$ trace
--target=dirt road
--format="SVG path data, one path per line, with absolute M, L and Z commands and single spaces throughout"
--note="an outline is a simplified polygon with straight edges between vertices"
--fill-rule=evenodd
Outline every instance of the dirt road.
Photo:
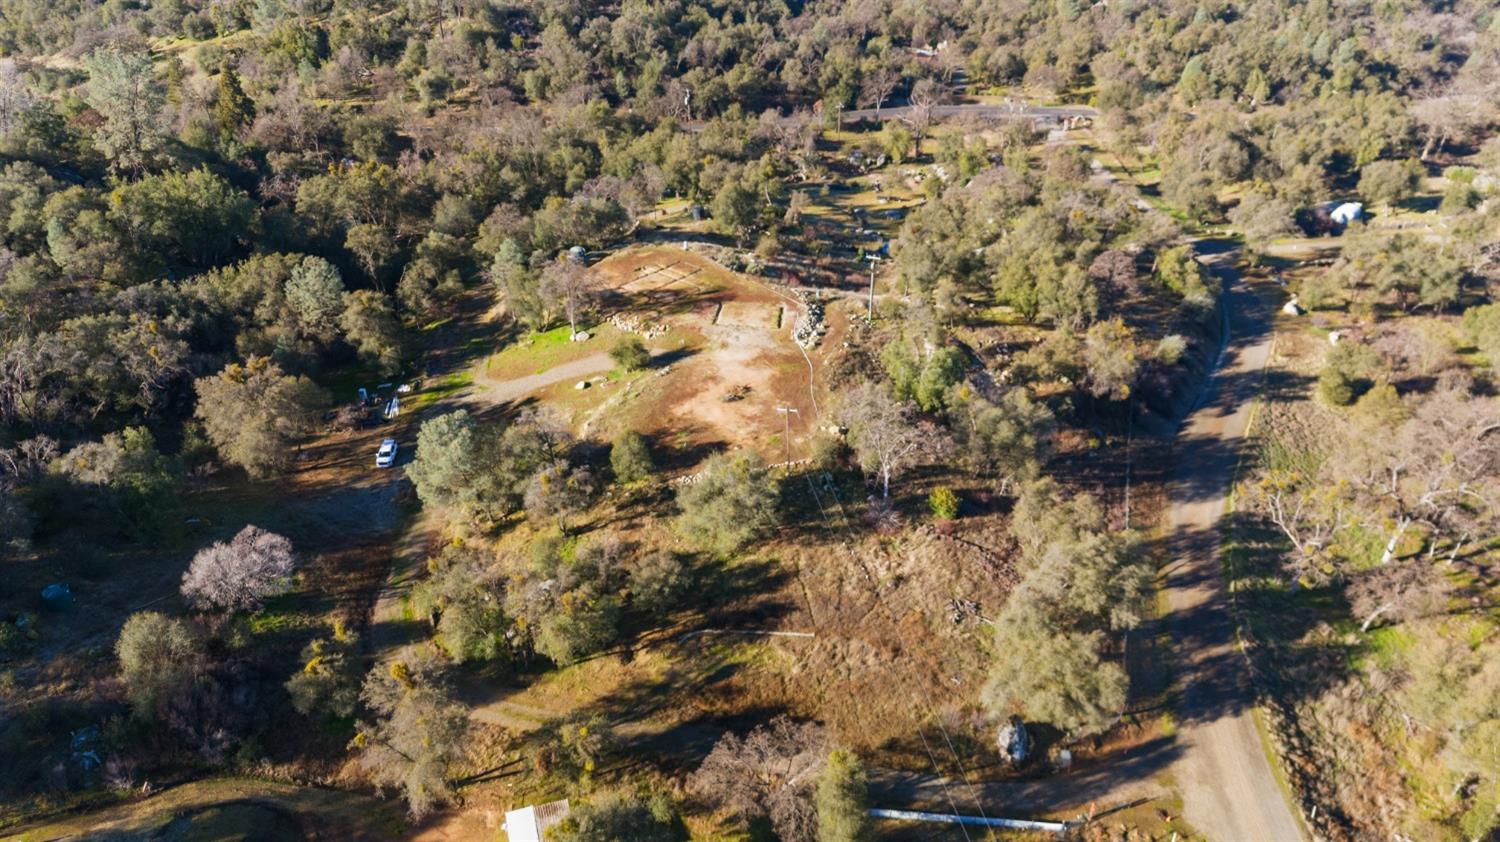
M 1170 792 L 1153 778 L 1161 757 L 1171 755 L 1170 741 L 1164 738 L 1134 752 L 1128 757 L 1087 769 L 1031 780 L 980 781 L 967 778 L 939 778 L 931 774 L 872 769 L 869 782 L 874 806 L 931 809 L 942 812 L 1020 818 L 1046 815 L 1070 819 L 1077 817 L 1059 812 L 1074 807 L 1079 815 L 1091 804 L 1104 809 L 1161 798 Z
M 486 402 L 498 404 L 511 402 L 548 386 L 571 380 L 581 380 L 610 370 L 616 366 L 607 353 L 597 353 L 587 357 L 560 364 L 536 374 L 499 382 L 489 381 L 479 384 L 479 397 Z
M 1185 420 L 1179 434 L 1168 522 L 1173 544 L 1173 560 L 1166 570 L 1166 596 L 1182 690 L 1177 703 L 1179 753 L 1171 768 L 1183 799 L 1185 821 L 1215 842 L 1292 842 L 1305 838 L 1301 823 L 1279 786 L 1253 716 L 1253 693 L 1247 678 L 1248 664 L 1237 645 L 1229 598 L 1220 567 L 1220 520 L 1226 511 L 1227 495 L 1272 340 L 1264 307 L 1224 260 L 1218 269 L 1228 280 L 1229 338 L 1218 370 L 1197 407 Z
M 931 106 L 931 115 L 935 118 L 959 116 L 969 116 L 995 120 L 1015 119 L 1037 120 L 1056 123 L 1071 118 L 1095 118 L 1098 112 L 1089 106 L 1037 106 L 1020 103 L 1007 104 L 995 103 L 960 103 Z M 859 109 L 842 111 L 841 115 L 843 122 L 849 122 L 870 119 L 880 120 L 909 118 L 915 110 L 914 106 L 903 103 L 885 106 L 880 109 Z

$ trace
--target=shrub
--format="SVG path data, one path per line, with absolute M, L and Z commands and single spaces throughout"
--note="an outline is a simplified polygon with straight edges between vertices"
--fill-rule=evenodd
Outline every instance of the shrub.
M 666 550 L 659 550 L 643 556 L 637 564 L 631 578 L 631 589 L 635 606 L 649 613 L 659 615 L 673 610 L 694 584 L 691 570 L 682 557 Z
M 644 800 L 625 793 L 608 793 L 576 806 L 557 827 L 549 831 L 547 838 L 553 842 L 613 842 L 617 840 L 631 840 L 635 842 L 674 842 L 685 837 L 679 831 L 680 820 L 670 801 L 663 795 Z
M 1380 359 L 1372 348 L 1355 342 L 1347 341 L 1334 346 L 1327 354 L 1323 370 L 1318 379 L 1319 394 L 1332 405 L 1347 406 L 1357 399 L 1372 386 L 1380 367 Z
M 18 656 L 28 651 L 37 638 L 37 616 L 33 614 L 22 614 L 13 621 L 0 620 L 0 660 Z
M 1487 304 L 1468 308 L 1463 315 L 1463 327 L 1465 332 L 1479 350 L 1487 356 L 1492 367 L 1500 372 L 1500 304 Z
M 1439 208 L 1440 213 L 1447 215 L 1455 215 L 1469 211 L 1479 204 L 1481 197 L 1477 190 L 1468 184 L 1460 182 L 1453 182 L 1448 186 L 1443 195 Z
M 203 643 L 195 631 L 187 622 L 155 612 L 139 612 L 129 617 L 122 628 L 115 649 L 120 666 L 120 676 L 126 695 L 136 715 L 144 719 L 154 715 L 158 704 L 187 686 L 196 676 L 203 652 Z
M 334 638 L 320 638 L 312 641 L 302 650 L 301 659 L 304 665 L 283 684 L 295 709 L 304 716 L 323 715 L 342 717 L 351 715 L 354 711 L 360 689 L 360 663 L 354 637 L 346 635 L 342 637 L 336 633 Z
M 1157 358 L 1163 365 L 1174 365 L 1180 361 L 1187 349 L 1187 340 L 1179 334 L 1172 334 L 1162 338 L 1157 347 Z
M 841 468 L 849 455 L 849 449 L 847 443 L 841 438 L 827 434 L 819 434 L 812 439 L 810 459 L 813 467 L 820 471 L 834 471 Z
M 814 794 L 814 803 L 817 815 L 819 842 L 855 842 L 868 838 L 869 822 L 867 814 L 868 790 L 867 775 L 858 758 L 850 752 L 840 749 L 832 752 L 817 782 Z
M 649 351 L 640 338 L 633 336 L 628 336 L 619 340 L 609 351 L 609 355 L 616 364 L 627 371 L 637 370 L 643 368 L 649 363 L 651 356 Z
M 543 617 L 536 631 L 534 643 L 535 650 L 561 666 L 574 663 L 587 656 L 604 650 L 618 638 L 620 611 L 618 598 L 611 594 L 595 594 L 591 588 L 581 588 L 565 594 L 558 602 L 557 609 Z
M 945 485 L 937 488 L 931 492 L 928 498 L 928 504 L 934 516 L 941 520 L 951 520 L 957 517 L 960 506 L 960 500 L 954 491 Z
M 1358 192 L 1368 200 L 1388 205 L 1393 205 L 1413 195 L 1420 186 L 1423 170 L 1420 162 L 1415 159 L 1373 161 L 1363 167 L 1358 185 Z
M 676 498 L 681 511 L 678 524 L 685 537 L 702 548 L 724 555 L 736 550 L 771 526 L 776 518 L 776 508 L 779 492 L 776 481 L 770 477 L 760 456 L 752 451 L 741 451 L 732 454 L 722 453 L 711 457 L 697 481 L 683 486 Z
M 1325 369 L 1318 378 L 1318 390 L 1321 397 L 1330 404 L 1337 406 L 1348 406 L 1354 402 L 1356 395 L 1356 385 L 1352 378 L 1343 372 L 1335 369 Z
M 650 453 L 649 447 L 644 437 L 635 431 L 626 430 L 617 437 L 611 446 L 610 461 L 612 471 L 617 482 L 628 485 L 646 480 L 654 474 L 656 467 Z

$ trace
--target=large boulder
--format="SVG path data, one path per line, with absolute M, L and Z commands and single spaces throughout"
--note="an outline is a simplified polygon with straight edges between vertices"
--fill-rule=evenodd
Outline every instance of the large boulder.
M 1009 721 L 998 729 L 997 738 L 997 749 L 1004 760 L 1013 765 L 1021 765 L 1029 758 L 1032 747 L 1032 740 L 1020 716 L 1012 716 Z

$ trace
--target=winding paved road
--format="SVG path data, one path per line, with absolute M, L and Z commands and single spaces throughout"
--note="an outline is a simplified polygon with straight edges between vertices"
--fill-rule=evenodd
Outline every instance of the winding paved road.
M 1174 559 L 1167 568 L 1165 590 L 1180 679 L 1178 754 L 1171 768 L 1184 803 L 1184 819 L 1214 842 L 1298 842 L 1304 838 L 1303 826 L 1279 786 L 1253 716 L 1254 693 L 1247 680 L 1248 665 L 1238 646 L 1220 561 L 1220 521 L 1226 513 L 1229 488 L 1272 342 L 1265 308 L 1229 265 L 1232 254 L 1225 254 L 1217 270 L 1227 279 L 1228 340 L 1219 366 L 1197 408 L 1187 416 L 1180 431 L 1168 519 Z

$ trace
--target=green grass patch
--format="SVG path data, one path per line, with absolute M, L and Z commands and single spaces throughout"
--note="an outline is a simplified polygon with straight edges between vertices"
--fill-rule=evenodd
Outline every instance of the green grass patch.
M 1332 549 L 1340 557 L 1346 561 L 1353 570 L 1360 571 L 1367 570 L 1377 566 L 1384 551 L 1386 540 L 1385 536 L 1356 523 L 1340 533 Z
M 1293 442 L 1274 434 L 1259 441 L 1258 455 L 1262 466 L 1268 470 L 1293 472 L 1313 477 L 1324 460 L 1322 454 L 1306 446 L 1301 442 Z
M 437 402 L 450 397 L 473 385 L 474 375 L 472 368 L 446 374 L 432 384 L 411 397 L 408 409 L 419 411 Z
M 299 627 L 304 619 L 285 602 L 287 598 L 283 597 L 273 601 L 260 611 L 248 618 L 248 628 L 255 635 L 277 634 Z
M 1415 645 L 1415 636 L 1402 625 L 1392 625 L 1373 628 L 1365 635 L 1363 652 L 1354 664 L 1362 670 L 1369 665 L 1373 665 L 1388 670 L 1399 666 Z
M 567 324 L 549 330 L 531 334 L 488 358 L 484 364 L 484 376 L 496 380 L 508 380 L 543 373 L 555 366 L 607 350 L 619 335 L 619 331 L 606 324 L 585 326 L 591 337 L 583 342 L 571 342 L 571 330 Z
M 1175 715 L 1170 709 L 1160 714 L 1159 723 L 1160 730 L 1162 735 L 1169 738 L 1176 735 L 1178 728 L 1178 724 Z

